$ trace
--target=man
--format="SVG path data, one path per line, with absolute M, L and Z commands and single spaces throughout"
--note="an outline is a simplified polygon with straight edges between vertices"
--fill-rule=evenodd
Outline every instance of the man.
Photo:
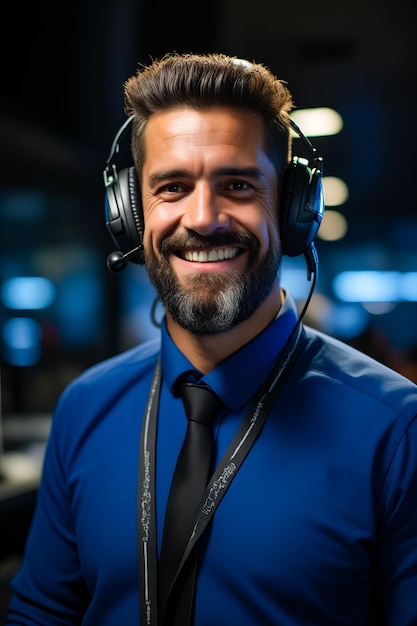
M 7 624 L 81 624 L 91 626 L 194 624 L 198 626 L 382 626 L 410 626 L 417 623 L 417 388 L 409 381 L 342 343 L 301 324 L 291 295 L 280 288 L 279 271 L 282 254 L 314 256 L 313 238 L 321 217 L 319 162 L 311 170 L 290 156 L 290 92 L 265 67 L 220 55 L 170 55 L 137 72 L 125 85 L 126 109 L 130 118 L 135 169 L 118 173 L 111 158 L 105 172 L 109 205 L 108 227 L 123 249 L 109 264 L 131 260 L 144 263 L 165 310 L 160 340 L 148 342 L 90 369 L 70 385 L 58 403 L 47 448 L 42 483 L 23 565 L 14 582 Z M 174 470 L 187 427 L 180 389 L 180 380 L 188 373 L 215 392 L 222 402 L 213 421 L 215 448 L 210 480 L 169 577 L 164 538 L 174 524 L 164 522 Z M 195 579 L 190 573 L 195 554 L 199 556 Z M 183 599 L 192 617 L 182 617 Z

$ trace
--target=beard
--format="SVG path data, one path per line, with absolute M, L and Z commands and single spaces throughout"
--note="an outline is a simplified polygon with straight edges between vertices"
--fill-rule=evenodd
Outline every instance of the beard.
M 164 308 L 181 327 L 195 335 L 211 335 L 227 332 L 250 317 L 270 293 L 277 276 L 282 257 L 281 249 L 269 249 L 261 256 L 259 252 L 259 243 L 255 236 L 236 234 L 201 237 L 196 234 L 166 237 L 161 246 L 161 260 L 157 258 L 152 250 L 145 255 L 148 275 Z M 186 246 L 195 249 L 204 249 L 217 246 L 234 246 L 243 244 L 249 251 L 248 267 L 245 272 L 232 271 L 218 274 L 196 272 L 188 274 L 186 287 L 180 285 L 167 259 L 170 252 Z

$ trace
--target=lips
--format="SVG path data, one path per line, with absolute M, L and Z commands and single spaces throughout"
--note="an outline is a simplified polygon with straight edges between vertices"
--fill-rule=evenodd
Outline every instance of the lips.
M 183 252 L 183 258 L 188 261 L 193 262 L 208 263 L 221 261 L 233 258 L 239 253 L 240 249 L 236 247 L 228 247 L 226 248 L 212 249 L 208 251 L 206 250 L 188 250 Z

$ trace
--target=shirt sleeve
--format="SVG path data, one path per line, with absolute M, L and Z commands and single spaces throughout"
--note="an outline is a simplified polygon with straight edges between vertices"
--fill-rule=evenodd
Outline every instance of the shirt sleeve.
M 380 517 L 376 522 L 378 527 L 377 534 L 378 539 L 375 569 L 378 590 L 378 603 L 381 610 L 379 623 L 389 626 L 410 626 L 417 623 L 417 418 L 414 418 L 401 439 L 391 462 L 383 488 L 381 500 L 383 507 Z
M 12 582 L 13 594 L 9 604 L 6 624 L 57 626 L 80 624 L 89 600 L 89 593 L 82 576 L 73 521 L 71 513 L 70 491 L 68 487 L 63 458 L 67 434 L 66 425 L 71 415 L 71 397 L 64 394 L 55 413 L 45 454 L 42 478 L 31 528 L 27 539 L 24 563 Z

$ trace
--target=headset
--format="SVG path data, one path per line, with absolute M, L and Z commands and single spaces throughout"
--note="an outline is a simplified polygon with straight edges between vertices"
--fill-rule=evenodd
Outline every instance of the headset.
M 282 251 L 285 256 L 293 257 L 304 254 L 307 264 L 308 279 L 313 274 L 317 277 L 318 256 L 313 242 L 320 226 L 325 208 L 322 180 L 323 168 L 323 159 L 317 155 L 317 151 L 292 119 L 291 124 L 294 131 L 303 142 L 310 154 L 311 160 L 294 155 L 285 170 L 279 214 L 279 223 Z M 119 249 L 107 256 L 107 266 L 110 271 L 118 273 L 125 269 L 129 261 L 138 264 L 145 264 L 143 243 L 144 221 L 139 183 L 134 165 L 118 171 L 116 163 L 120 139 L 133 120 L 133 114 L 120 127 L 113 141 L 103 174 L 105 187 L 105 216 L 107 228 L 113 240 Z

